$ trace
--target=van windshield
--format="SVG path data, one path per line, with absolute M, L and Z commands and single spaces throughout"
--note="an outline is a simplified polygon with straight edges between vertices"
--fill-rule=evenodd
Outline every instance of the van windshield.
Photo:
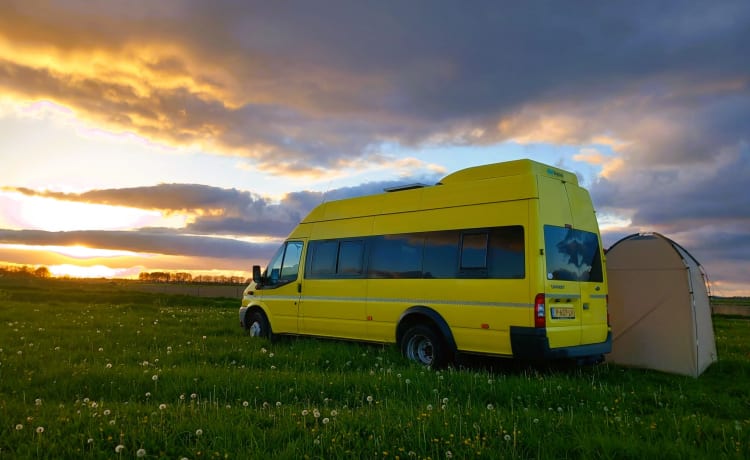
M 544 229 L 547 276 L 549 280 L 576 281 L 603 282 L 601 257 L 598 238 L 595 233 L 569 228 L 545 225 Z

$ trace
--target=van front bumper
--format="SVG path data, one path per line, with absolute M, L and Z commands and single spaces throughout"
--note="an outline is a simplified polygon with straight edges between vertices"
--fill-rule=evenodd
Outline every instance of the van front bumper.
M 558 348 L 550 348 L 545 328 L 538 328 L 515 326 L 510 326 L 510 336 L 512 352 L 514 358 L 535 360 L 546 360 L 593 357 L 597 357 L 611 352 L 612 346 L 612 338 L 611 331 L 608 332 L 606 340 L 600 343 Z

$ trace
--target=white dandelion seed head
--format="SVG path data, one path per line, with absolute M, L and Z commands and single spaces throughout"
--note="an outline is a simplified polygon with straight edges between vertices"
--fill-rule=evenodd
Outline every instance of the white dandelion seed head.
M 41 406 L 42 404 L 42 399 L 38 398 L 36 399 L 35 400 L 35 405 L 37 406 Z
M 307 416 L 309 412 L 307 411 L 309 410 L 305 409 L 304 410 L 303 409 L 301 413 L 302 415 L 303 416 Z
M 18 432 L 19 431 L 23 430 L 24 426 L 21 424 L 16 424 L 15 428 Z
M 197 398 L 197 394 L 196 393 L 192 393 L 190 396 L 191 399 L 195 399 Z
M 109 416 L 111 413 L 112 412 L 108 409 L 106 409 L 105 411 L 104 409 L 103 415 L 105 416 Z
M 92 438 L 88 438 L 87 440 L 87 444 L 92 444 L 94 443 L 94 439 Z
M 150 398 L 151 396 L 151 392 L 146 392 L 145 395 L 146 398 Z
M 99 352 L 103 352 L 104 351 L 103 347 L 99 347 L 98 350 Z
M 446 397 L 442 399 L 442 403 L 445 404 L 447 404 L 449 401 L 450 400 Z
M 44 432 L 44 427 L 40 426 L 36 428 L 36 433 L 40 434 Z
M 277 400 L 276 405 L 277 408 L 282 406 L 282 404 L 279 400 L 278 402 Z
M 373 397 L 370 395 L 368 395 L 366 399 L 368 403 L 372 403 L 373 401 Z
M 155 381 L 157 381 L 159 377 L 157 377 L 159 376 L 155 374 L 152 376 L 152 380 Z
M 109 425 L 114 426 L 116 422 L 115 420 L 110 420 L 109 423 Z
M 411 380 L 407 378 L 406 380 L 405 378 L 405 382 L 408 386 L 411 382 Z
M 121 444 L 120 444 L 115 447 L 115 452 L 117 453 L 121 453 L 125 448 L 125 446 Z
M 450 451 L 446 451 L 445 456 L 449 459 L 453 457 L 453 455 L 451 451 L 449 450 Z
M 323 417 L 322 422 L 324 425 L 328 424 L 330 420 L 328 419 L 330 418 L 324 418 Z
M 195 432 L 196 436 L 200 437 L 201 436 L 203 435 L 203 430 L 199 428 Z
M 427 412 L 428 411 L 432 411 L 433 410 L 433 406 L 430 404 L 429 403 L 426 407 Z
M 163 403 L 159 405 L 159 409 L 161 410 L 165 410 L 167 408 L 166 404 L 163 404 Z
M 242 405 L 244 406 L 242 407 L 247 407 L 249 406 L 249 402 L 247 401 L 243 401 Z M 264 407 L 268 407 L 268 403 L 264 402 Z
M 493 404 L 489 403 L 491 404 L 487 404 L 486 408 L 490 411 L 494 410 L 494 408 Z
M 112 364 L 111 363 L 107 363 L 106 366 L 107 369 L 111 369 L 112 368 Z
M 331 414 L 330 412 L 331 417 L 336 417 L 338 414 L 337 410 L 333 409 L 335 410 L 331 410 Z
M 146 450 L 142 448 L 141 448 L 137 450 L 136 455 L 139 458 L 145 457 L 146 455 Z
M 313 415 L 315 418 L 319 418 L 321 414 L 319 410 L 318 409 L 314 409 L 313 411 Z
M 506 442 L 511 440 L 512 439 L 510 435 L 508 434 L 507 433 L 504 437 L 504 439 Z

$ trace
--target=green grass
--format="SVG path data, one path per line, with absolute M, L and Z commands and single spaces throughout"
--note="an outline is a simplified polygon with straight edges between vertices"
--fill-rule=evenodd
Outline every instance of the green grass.
M 249 338 L 238 328 L 237 301 L 148 294 L 119 290 L 114 285 L 42 280 L 22 282 L 0 279 L 0 458 L 136 458 L 141 448 L 145 458 L 471 458 L 750 458 L 750 320 L 715 317 L 719 361 L 698 379 L 606 365 L 592 367 L 537 369 L 490 360 L 475 360 L 471 368 L 438 372 L 408 364 L 394 347 L 308 339 L 283 339 L 275 343 Z

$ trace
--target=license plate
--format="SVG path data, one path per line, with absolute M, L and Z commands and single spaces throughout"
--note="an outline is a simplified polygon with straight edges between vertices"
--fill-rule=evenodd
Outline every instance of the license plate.
M 572 307 L 551 307 L 550 311 L 552 319 L 575 319 L 575 309 Z

